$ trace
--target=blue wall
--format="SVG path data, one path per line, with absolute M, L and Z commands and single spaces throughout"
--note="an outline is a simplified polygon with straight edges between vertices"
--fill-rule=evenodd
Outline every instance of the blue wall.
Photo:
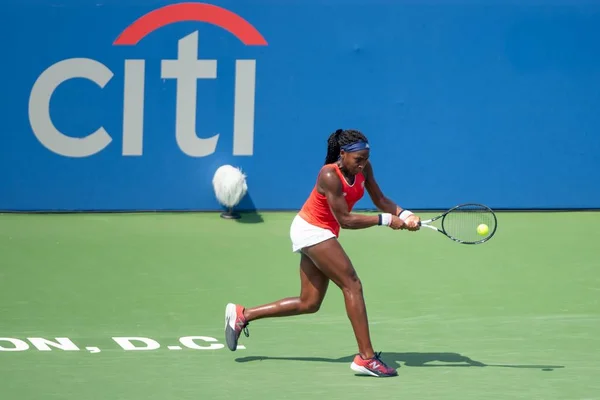
M 216 1 L 212 3 L 241 16 L 261 34 L 267 44 L 245 45 L 234 34 L 211 23 L 189 21 L 167 25 L 147 35 L 135 45 L 114 44 L 121 33 L 137 19 L 170 2 L 73 0 L 53 2 L 5 0 L 0 7 L 3 44 L 0 145 L 0 210 L 81 210 L 218 209 L 210 181 L 218 165 L 233 164 L 247 172 L 250 195 L 244 202 L 260 209 L 298 209 L 309 193 L 325 157 L 327 136 L 338 127 L 361 129 L 370 139 L 376 177 L 387 195 L 407 208 L 445 208 L 461 202 L 478 201 L 497 208 L 600 208 L 600 4 L 570 0 L 545 5 L 541 2 L 462 2 L 451 5 L 443 1 L 416 2 L 328 1 L 279 2 L 253 1 Z M 180 74 L 180 67 L 161 68 L 161 61 L 178 58 L 178 40 L 186 37 L 192 47 L 195 32 L 199 32 L 198 59 L 216 60 L 216 79 L 197 80 L 197 107 L 182 97 L 181 118 L 196 116 L 196 133 L 204 139 L 219 134 L 214 154 L 186 154 L 175 141 L 177 81 L 160 75 Z M 97 154 L 81 156 L 92 144 L 63 144 L 61 156 L 44 146 L 33 130 L 49 135 L 43 117 L 44 92 L 37 92 L 30 120 L 29 103 L 35 81 L 52 65 L 72 57 L 97 60 L 72 62 L 71 72 L 90 72 L 91 64 L 111 78 L 103 89 L 88 79 L 67 80 L 54 91 L 49 108 L 51 121 L 60 133 L 81 139 L 103 126 L 112 141 Z M 233 155 L 234 98 L 236 60 L 257 60 L 253 115 L 246 99 L 238 113 L 242 130 L 253 131 L 253 144 L 238 142 L 252 155 Z M 131 132 L 126 150 L 134 155 L 123 155 L 125 60 L 144 60 L 143 97 L 140 93 L 140 62 L 131 64 L 128 128 Z M 143 121 L 143 148 L 136 139 L 135 121 Z M 47 75 L 41 90 L 58 78 Z M 181 93 L 194 94 L 182 81 Z M 368 198 L 356 207 L 371 207 Z M 204 18 L 209 12 L 205 10 L 192 16 Z M 210 65 L 197 67 L 205 74 Z

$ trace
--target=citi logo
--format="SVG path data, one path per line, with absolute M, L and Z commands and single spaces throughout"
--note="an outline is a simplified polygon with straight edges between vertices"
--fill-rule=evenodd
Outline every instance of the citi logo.
M 76 78 L 92 81 L 101 88 L 105 87 L 115 74 L 100 61 L 88 58 L 70 58 L 55 63 L 42 72 L 35 82 L 30 93 L 28 110 L 30 124 L 33 132 L 41 144 L 54 153 L 67 157 L 88 157 L 99 153 L 113 141 L 110 133 L 102 126 L 84 137 L 71 137 L 58 130 L 52 121 L 50 106 L 53 94 L 61 84 Z M 203 157 L 214 153 L 219 139 L 219 133 L 207 138 L 200 138 L 196 131 L 197 79 L 217 79 L 217 60 L 198 59 L 199 41 L 198 30 L 178 40 L 177 60 L 162 59 L 160 69 L 162 79 L 174 79 L 176 83 L 175 126 L 176 141 L 182 152 L 191 157 Z M 125 29 L 112 44 L 116 46 L 134 46 L 149 34 L 167 25 L 183 21 L 193 21 L 210 23 L 228 31 L 247 46 L 266 46 L 267 42 L 255 27 L 238 15 L 218 6 L 201 3 L 180 3 L 162 7 L 142 16 Z M 142 59 L 124 59 L 124 70 L 122 137 L 122 156 L 139 156 L 143 155 L 144 127 L 145 80 L 146 61 Z M 256 59 L 236 60 L 235 71 L 233 130 L 233 155 L 247 156 L 253 154 L 255 102 Z

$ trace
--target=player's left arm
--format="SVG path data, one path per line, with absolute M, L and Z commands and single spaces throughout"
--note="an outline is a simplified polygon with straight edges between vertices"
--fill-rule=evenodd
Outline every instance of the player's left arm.
M 365 188 L 374 204 L 381 211 L 399 216 L 404 209 L 392 200 L 386 197 L 379 186 L 376 180 L 373 172 L 373 168 L 370 161 L 367 161 L 363 173 L 365 177 Z M 409 229 L 419 229 L 418 223 L 421 221 L 418 216 L 413 214 L 407 218 L 406 222 Z

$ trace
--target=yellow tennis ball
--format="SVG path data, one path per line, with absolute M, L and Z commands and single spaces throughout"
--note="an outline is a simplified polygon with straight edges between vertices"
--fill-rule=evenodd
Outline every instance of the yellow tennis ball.
M 484 236 L 488 234 L 489 230 L 488 226 L 485 224 L 479 224 L 477 228 L 477 233 L 482 236 Z

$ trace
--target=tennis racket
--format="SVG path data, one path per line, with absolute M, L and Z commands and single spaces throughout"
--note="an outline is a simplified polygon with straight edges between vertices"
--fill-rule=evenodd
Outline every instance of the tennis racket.
M 435 230 L 443 234 L 452 240 L 464 244 L 480 244 L 486 242 L 494 236 L 497 226 L 497 219 L 495 213 L 488 207 L 482 204 L 468 203 L 456 206 L 431 219 L 420 222 L 420 226 Z M 478 227 L 483 224 L 488 226 L 487 232 L 478 232 Z

